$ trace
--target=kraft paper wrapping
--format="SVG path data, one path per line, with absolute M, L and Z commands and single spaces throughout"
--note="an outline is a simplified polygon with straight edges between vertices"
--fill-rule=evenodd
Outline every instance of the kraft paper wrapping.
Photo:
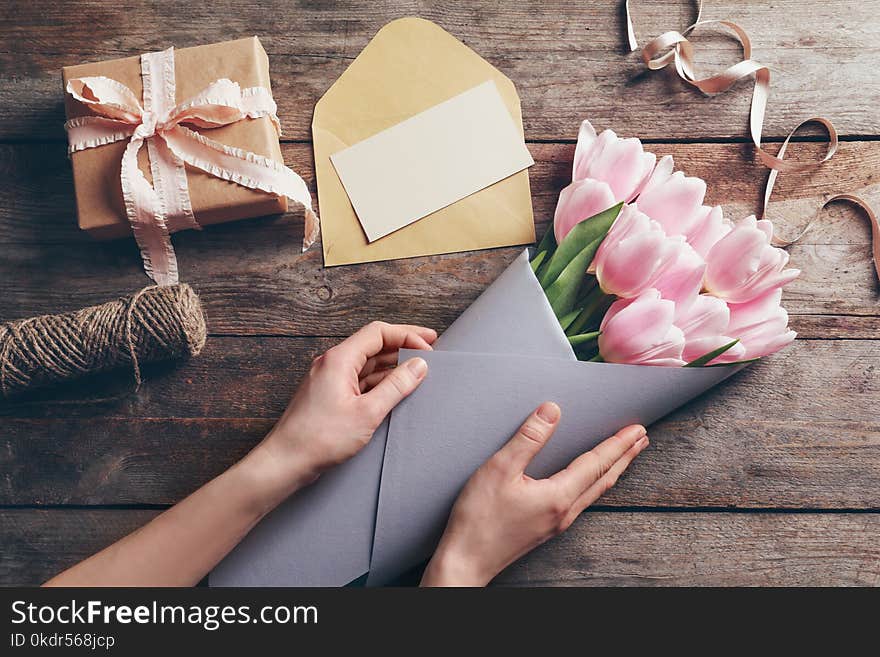
M 405 18 L 391 22 L 382 28 L 316 105 L 312 125 L 325 266 L 329 266 L 531 243 L 535 239 L 528 172 L 523 170 L 372 243 L 368 241 L 329 156 L 488 80 L 494 80 L 519 132 L 523 134 L 520 101 L 512 81 L 441 27 L 420 18 Z
M 121 141 L 76 152 L 71 155 L 79 227 L 99 239 L 110 239 L 129 235 L 131 231 L 124 207 L 120 182 L 121 160 L 127 141 Z M 176 100 L 180 102 L 191 97 L 219 78 L 228 78 L 244 87 L 261 86 L 270 89 L 268 56 L 256 36 L 232 41 L 175 50 Z M 288 209 L 285 198 L 246 188 L 187 167 L 187 179 L 195 217 L 199 224 L 206 225 L 259 216 L 282 213 Z M 283 161 L 277 133 L 269 118 L 240 121 L 230 125 L 205 131 L 212 139 L 268 157 L 279 162 Z M 64 67 L 62 73 L 65 89 L 69 79 L 90 76 L 106 76 L 125 84 L 141 99 L 143 92 L 139 55 L 115 60 Z M 68 118 L 89 115 L 89 110 L 65 93 L 65 105 Z M 148 180 L 152 180 L 147 152 L 144 148 L 139 155 L 139 165 Z

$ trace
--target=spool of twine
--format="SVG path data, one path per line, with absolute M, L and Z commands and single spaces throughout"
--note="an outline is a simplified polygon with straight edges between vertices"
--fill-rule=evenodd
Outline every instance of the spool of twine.
M 169 286 L 149 286 L 133 295 L 73 312 L 42 316 L 0 324 L 0 396 L 7 398 L 27 390 L 121 367 L 132 368 L 137 387 L 141 382 L 141 365 L 145 363 L 198 355 L 206 342 L 206 323 L 198 297 L 188 284 Z

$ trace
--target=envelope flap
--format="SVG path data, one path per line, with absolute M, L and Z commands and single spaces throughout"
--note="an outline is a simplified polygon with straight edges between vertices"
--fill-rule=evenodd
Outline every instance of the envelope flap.
M 530 243 L 535 240 L 528 171 L 520 172 L 463 199 L 373 243 L 368 242 L 329 156 L 488 80 L 493 80 L 520 134 L 522 129 L 521 103 L 513 84 L 504 74 L 456 38 L 431 21 L 413 17 L 396 20 L 383 27 L 316 104 L 312 125 L 325 266 L 337 265 Z
M 505 75 L 460 41 L 434 23 L 417 17 L 408 17 L 392 21 L 383 27 L 317 103 L 314 110 L 313 129 L 329 132 L 345 145 L 349 146 L 490 79 L 494 80 L 505 103 L 521 132 L 522 126 L 520 100 L 513 84 Z

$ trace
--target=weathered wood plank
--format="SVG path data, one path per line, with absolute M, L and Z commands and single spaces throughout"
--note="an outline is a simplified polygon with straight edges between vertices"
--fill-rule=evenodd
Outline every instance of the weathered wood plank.
M 509 585 L 628 586 L 873 586 L 880 584 L 880 550 L 876 541 L 880 533 L 880 517 L 876 514 L 772 514 L 688 513 L 592 513 L 583 514 L 568 532 L 539 548 L 497 578 L 497 583 Z
M 536 140 L 574 137 L 577 123 L 584 116 L 643 137 L 666 138 L 745 137 L 751 83 L 716 99 L 705 98 L 676 79 L 671 71 L 645 75 L 639 57 L 626 52 L 620 3 L 571 3 L 560 1 L 485 3 L 432 3 L 425 0 L 397 0 L 383 3 L 335 2 L 331 4 L 281 0 L 244 5 L 228 0 L 212 3 L 210 10 L 193 3 L 81 0 L 73 7 L 67 4 L 12 0 L 0 18 L 0 138 L 63 138 L 60 69 L 63 65 L 127 56 L 172 45 L 188 46 L 259 34 L 270 56 L 274 91 L 289 139 L 308 139 L 313 105 L 383 24 L 400 16 L 417 15 L 436 21 L 513 78 L 522 97 L 527 136 Z M 728 18 L 742 25 L 753 38 L 754 58 L 775 70 L 765 135 L 782 136 L 803 118 L 819 114 L 832 117 L 844 134 L 880 134 L 880 115 L 874 110 L 880 94 L 880 81 L 874 73 L 880 35 L 876 2 L 827 1 L 820 4 L 788 0 L 709 3 L 704 18 Z M 692 22 L 692 3 L 676 0 L 634 4 L 638 36 L 643 40 L 670 29 L 681 29 Z M 740 58 L 736 42 L 709 32 L 699 36 L 698 61 L 705 71 L 718 71 Z
M 791 348 L 764 362 L 758 363 L 651 428 L 652 445 L 604 503 L 625 506 L 852 508 L 880 509 L 880 425 L 876 413 L 880 350 L 879 341 L 797 341 Z M 213 339 L 202 356 L 177 369 L 151 373 L 140 392 L 113 403 L 67 403 L 51 402 L 0 406 L 0 449 L 0 504 L 165 504 L 174 502 L 236 461 L 261 439 L 281 411 L 312 357 L 333 343 L 328 339 Z M 70 399 L 89 399 L 88 385 L 67 392 Z
M 644 513 L 591 511 L 581 516 L 566 533 L 534 551 L 496 578 L 499 585 L 603 586 L 787 586 L 880 585 L 880 518 L 877 514 L 703 513 Z M 36 585 L 149 521 L 159 511 L 129 510 L 1 510 L 0 515 L 0 585 Z
M 202 296 L 212 333 L 233 334 L 346 335 L 370 319 L 417 322 L 443 328 L 464 310 L 520 251 L 516 248 L 323 269 L 319 247 L 300 256 L 301 217 L 293 212 L 282 219 L 258 219 L 175 235 L 183 279 L 193 284 Z M 69 168 L 61 145 L 0 145 L 0 171 L 8 182 L 0 187 L 0 244 L 7 243 L 0 264 L 0 319 L 63 311 L 100 302 L 146 284 L 132 240 L 98 244 L 76 230 Z M 795 328 L 807 336 L 868 337 L 877 336 L 878 290 L 869 256 L 870 229 L 855 209 L 839 204 L 830 208 L 803 241 L 791 249 L 793 263 L 805 272 L 787 291 L 786 304 L 792 315 L 832 315 L 836 318 L 794 318 Z M 880 205 L 880 185 L 875 176 L 880 167 L 880 142 L 844 143 L 838 156 L 815 172 L 781 177 L 779 192 L 770 212 L 784 235 L 796 234 L 830 192 L 853 191 Z M 709 181 L 708 202 L 722 204 L 730 217 L 739 218 L 756 209 L 765 169 L 743 158 L 744 145 L 700 144 L 654 144 L 649 147 L 659 155 L 672 154 L 682 168 Z M 552 216 L 559 190 L 569 181 L 573 144 L 531 144 L 536 163 L 531 173 L 536 216 L 542 232 Z M 311 148 L 306 144 L 287 144 L 285 158 L 312 180 Z M 793 156 L 814 156 L 821 150 L 817 143 L 795 145 Z
M 45 244 L 61 243 L 82 248 L 96 247 L 93 240 L 77 229 L 72 178 L 65 145 L 56 143 L 0 144 L 0 173 L 4 182 L 0 189 L 0 244 L 30 242 Z M 823 199 L 843 191 L 865 196 L 868 200 L 880 204 L 880 142 L 843 142 L 835 158 L 818 168 L 804 173 L 785 174 L 780 176 L 769 215 L 786 235 L 796 234 L 817 209 Z M 728 217 L 738 219 L 758 211 L 767 169 L 756 162 L 748 144 L 679 144 L 666 142 L 646 144 L 645 148 L 659 156 L 672 155 L 679 169 L 708 181 L 707 203 L 722 205 Z M 531 143 L 529 148 L 536 163 L 530 170 L 531 187 L 536 223 L 542 227 L 552 219 L 559 191 L 570 182 L 574 145 L 565 143 Z M 803 240 L 804 244 L 867 244 L 870 232 L 860 228 L 855 212 L 851 216 L 839 207 L 833 207 Z M 282 144 L 285 162 L 300 173 L 310 185 L 316 202 L 313 154 L 310 144 Z M 249 231 L 267 231 L 258 224 L 237 222 L 226 226 L 212 226 L 202 232 L 209 244 L 216 240 L 238 241 Z M 824 150 L 820 144 L 805 142 L 791 145 L 788 157 L 797 160 L 815 160 Z M 187 243 L 196 232 L 179 233 L 174 239 Z M 111 249 L 115 242 L 97 244 L 103 250 Z M 289 214 L 292 224 L 301 218 L 295 211 Z

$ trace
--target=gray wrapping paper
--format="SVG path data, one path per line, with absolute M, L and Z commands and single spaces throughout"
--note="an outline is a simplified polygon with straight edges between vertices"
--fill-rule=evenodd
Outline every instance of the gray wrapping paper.
M 210 574 L 210 586 L 342 586 L 365 574 L 369 569 L 387 430 L 387 420 L 379 428 L 367 446 L 356 457 L 322 476 L 317 482 L 293 496 L 262 521 Z M 571 360 L 576 359 L 529 265 L 527 252 L 523 252 L 438 340 L 435 350 L 509 354 L 526 354 Z M 479 462 L 467 465 L 473 470 Z
M 214 570 L 209 579 L 210 586 L 342 586 L 368 573 L 368 585 L 383 584 L 425 560 L 433 550 L 458 491 L 473 471 L 511 436 L 522 421 L 540 402 L 551 398 L 562 406 L 563 416 L 555 435 L 529 469 L 532 476 L 542 476 L 565 466 L 570 460 L 622 426 L 636 421 L 647 425 L 736 372 L 737 368 L 658 368 L 578 362 L 523 252 L 435 343 L 435 352 L 418 352 L 429 361 L 429 374 L 418 390 L 394 410 L 363 451 L 287 501 L 260 523 Z M 401 352 L 402 359 L 413 353 Z
M 436 352 L 423 355 L 429 364 L 428 375 L 417 391 L 404 401 L 392 413 L 387 440 L 368 585 L 382 584 L 429 558 L 441 534 L 457 494 L 478 465 L 500 448 L 541 401 L 552 400 L 559 404 L 563 414 L 554 435 L 528 468 L 527 474 L 541 479 L 565 467 L 570 461 L 622 427 L 634 423 L 648 425 L 735 373 L 740 367 L 676 368 L 604 364 L 569 360 L 453 352 Z M 408 350 L 400 352 L 401 360 L 413 356 Z

